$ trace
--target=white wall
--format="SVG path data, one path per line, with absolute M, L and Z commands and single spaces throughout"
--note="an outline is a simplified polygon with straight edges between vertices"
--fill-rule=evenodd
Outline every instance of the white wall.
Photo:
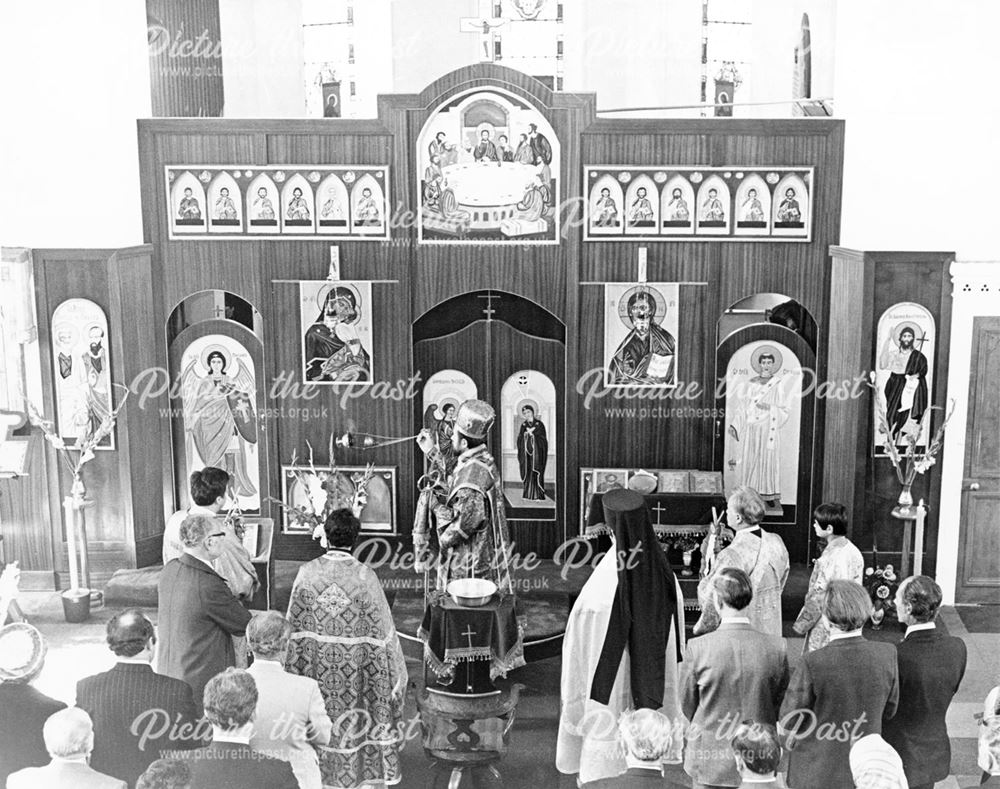
M 836 115 L 847 120 L 841 245 L 864 250 L 916 250 L 955 251 L 958 260 L 1000 260 L 1000 240 L 995 229 L 1000 212 L 1000 194 L 995 183 L 1000 167 L 1000 147 L 996 144 L 998 113 L 996 94 L 997 45 L 993 39 L 1000 22 L 1000 4 L 992 0 L 881 0 L 877 2 L 840 2 L 836 55 Z
M 230 118 L 295 118 L 305 116 L 305 100 L 303 78 L 302 13 L 301 0 L 219 0 L 221 38 L 223 42 L 223 65 L 225 101 L 224 116 Z
M 137 146 L 136 117 L 149 117 L 151 109 L 144 3 L 133 0 L 34 0 L 30 2 L 4 2 L 0 11 L 0 106 L 5 111 L 0 130 L 0 242 L 5 246 L 46 247 L 119 247 L 142 243 Z

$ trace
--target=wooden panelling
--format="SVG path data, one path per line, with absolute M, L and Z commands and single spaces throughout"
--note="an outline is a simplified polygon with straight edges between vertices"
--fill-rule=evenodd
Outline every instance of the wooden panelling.
M 550 121 L 561 146 L 560 195 L 565 204 L 559 245 L 496 245 L 418 244 L 415 224 L 393 228 L 391 242 L 339 242 L 343 278 L 395 280 L 373 286 L 375 377 L 396 383 L 427 372 L 414 369 L 411 326 L 421 315 L 458 294 L 491 289 L 524 297 L 545 308 L 567 327 L 561 411 L 567 439 L 562 455 L 561 516 L 553 530 L 528 524 L 518 536 L 524 550 L 546 548 L 576 530 L 579 466 L 712 467 L 712 418 L 625 419 L 603 409 L 631 404 L 608 397 L 589 401 L 575 389 L 584 372 L 603 367 L 603 289 L 580 282 L 633 281 L 638 247 L 649 247 L 648 281 L 705 282 L 681 288 L 680 378 L 701 385 L 696 399 L 641 404 L 714 408 L 716 322 L 727 305 L 758 292 L 781 292 L 807 306 L 820 328 L 819 364 L 825 364 L 829 290 L 827 248 L 838 241 L 843 124 L 839 121 L 595 120 L 593 94 L 556 94 L 524 74 L 498 66 L 476 65 L 448 74 L 419 94 L 380 97 L 378 121 L 139 121 L 144 226 L 147 242 L 154 245 L 155 322 L 160 333 L 170 309 L 186 295 L 209 288 L 225 289 L 251 301 L 263 316 L 266 378 L 298 377 L 301 336 L 296 285 L 271 281 L 325 278 L 330 242 L 317 239 L 297 241 L 168 241 L 163 168 L 164 164 L 386 164 L 390 169 L 390 198 L 397 217 L 419 210 L 415 139 L 438 103 L 472 87 L 501 88 L 532 104 Z M 816 167 L 814 227 L 812 243 L 730 242 L 582 243 L 582 170 L 584 165 L 800 165 Z M 274 401 L 279 416 L 269 423 L 271 490 L 280 491 L 279 467 L 312 443 L 319 461 L 325 461 L 328 435 L 353 430 L 403 436 L 417 432 L 413 402 L 360 397 L 343 400 L 342 391 L 323 387 L 310 402 Z M 416 458 L 410 443 L 369 452 L 353 450 L 337 454 L 340 463 L 372 462 L 399 466 L 399 530 L 408 532 L 414 499 Z M 316 552 L 305 536 L 278 536 L 277 556 L 307 558 Z M 306 420 L 279 410 L 301 405 L 320 410 Z M 170 469 L 168 438 L 162 438 L 162 469 Z M 818 433 L 812 452 L 821 473 L 822 444 Z M 807 512 L 813 502 L 800 502 L 800 511 Z M 281 518 L 275 508 L 262 514 Z
M 830 251 L 833 257 L 828 378 L 845 379 L 876 369 L 876 324 L 885 310 L 898 302 L 913 301 L 925 307 L 935 319 L 936 332 L 933 357 L 927 360 L 933 372 L 930 404 L 945 409 L 951 320 L 951 301 L 948 268 L 954 255 L 940 252 L 859 252 L 836 247 Z M 902 523 L 889 515 L 902 488 L 888 458 L 873 456 L 873 400 L 869 388 L 861 387 L 862 397 L 848 401 L 828 401 L 825 419 L 826 446 L 823 499 L 844 502 L 852 512 L 852 537 L 864 552 L 877 545 L 881 562 L 898 562 L 902 544 Z M 924 498 L 929 508 L 926 529 L 924 570 L 933 575 L 938 535 L 941 455 L 927 474 L 917 477 L 913 490 L 914 500 Z M 931 421 L 932 432 L 940 425 L 943 411 L 937 411 Z
M 221 31 L 218 0 L 146 0 L 152 109 L 153 115 L 160 117 L 220 117 L 223 112 L 223 61 L 221 49 Z

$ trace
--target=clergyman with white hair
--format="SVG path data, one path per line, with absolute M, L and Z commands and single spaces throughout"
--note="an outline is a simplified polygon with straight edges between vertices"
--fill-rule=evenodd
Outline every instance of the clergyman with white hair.
M 94 744 L 93 724 L 89 715 L 79 708 L 73 707 L 56 712 L 47 719 L 43 727 L 43 736 L 51 761 L 47 766 L 25 768 L 10 775 L 7 780 L 8 789 L 116 789 L 127 789 L 127 783 L 92 769 L 88 763 Z

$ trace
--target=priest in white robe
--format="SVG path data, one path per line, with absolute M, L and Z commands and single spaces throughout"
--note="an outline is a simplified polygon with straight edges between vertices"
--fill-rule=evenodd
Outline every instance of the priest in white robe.
M 643 497 L 635 492 L 618 489 L 603 496 L 605 522 L 615 536 L 612 549 L 601 559 L 576 601 L 568 621 L 562 653 L 561 709 L 556 758 L 557 769 L 564 774 L 577 774 L 581 783 L 619 775 L 627 769 L 625 754 L 618 739 L 618 717 L 627 710 L 646 708 L 659 710 L 679 728 L 684 724 L 680 716 L 678 668 L 684 646 L 683 594 L 655 535 Z M 679 762 L 680 750 L 665 755 L 663 762 Z

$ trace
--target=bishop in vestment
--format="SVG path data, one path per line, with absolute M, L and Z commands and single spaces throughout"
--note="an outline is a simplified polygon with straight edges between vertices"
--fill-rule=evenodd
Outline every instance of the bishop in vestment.
M 584 586 L 569 617 L 563 645 L 561 685 L 561 708 L 556 758 L 557 769 L 564 774 L 577 774 L 581 783 L 617 776 L 628 768 L 619 742 L 617 724 L 620 714 L 631 709 L 656 709 L 678 724 L 680 714 L 678 668 L 684 645 L 683 594 L 656 537 L 642 495 L 618 488 L 603 495 L 605 522 L 615 535 L 612 549 L 603 557 Z M 666 755 L 662 761 L 680 761 L 678 752 Z
M 452 433 L 452 446 L 458 456 L 452 475 L 447 474 L 444 457 L 429 430 L 422 431 L 417 441 L 441 480 L 446 480 L 444 501 L 427 508 L 418 506 L 418 512 L 431 510 L 436 530 L 435 536 L 426 532 L 427 522 L 414 524 L 414 539 L 418 554 L 436 537 L 438 551 L 437 564 L 437 590 L 444 591 L 451 580 L 472 577 L 492 580 L 502 594 L 514 594 L 508 563 L 511 549 L 504 507 L 500 474 L 486 444 L 487 435 L 495 419 L 494 409 L 482 400 L 467 400 L 460 405 Z

